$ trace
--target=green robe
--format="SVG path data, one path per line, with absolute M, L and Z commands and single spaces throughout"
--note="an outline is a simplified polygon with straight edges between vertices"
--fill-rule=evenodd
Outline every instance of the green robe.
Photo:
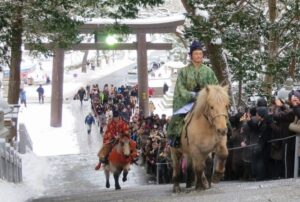
M 191 92 L 194 92 L 197 87 L 201 89 L 207 85 L 212 84 L 218 84 L 218 81 L 212 69 L 203 64 L 199 68 L 195 68 L 192 63 L 187 66 L 179 70 L 174 92 L 173 103 L 173 113 L 185 105 L 193 101 L 193 97 Z M 180 115 L 174 115 L 170 121 L 168 128 L 168 137 L 171 139 L 180 137 L 181 132 L 184 122 L 184 116 Z

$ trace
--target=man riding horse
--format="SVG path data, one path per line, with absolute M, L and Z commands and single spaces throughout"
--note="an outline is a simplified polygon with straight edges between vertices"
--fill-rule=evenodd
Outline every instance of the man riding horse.
M 113 119 L 108 123 L 107 128 L 103 137 L 103 145 L 99 152 L 98 151 L 99 162 L 95 168 L 95 170 L 99 170 L 101 166 L 101 163 L 108 164 L 108 156 L 112 149 L 114 145 L 116 145 L 118 141 L 121 136 L 128 135 L 130 138 L 128 124 L 119 116 L 119 112 L 115 110 L 113 112 Z M 131 151 L 129 159 L 130 157 L 133 163 L 137 157 L 136 144 L 130 144 L 132 148 L 130 148 Z
M 184 123 L 184 118 L 186 114 L 190 111 L 192 104 L 186 105 L 195 101 L 198 92 L 207 85 L 214 84 L 218 84 L 218 81 L 212 69 L 207 66 L 203 64 L 203 54 L 202 45 L 198 41 L 194 41 L 191 45 L 189 54 L 191 58 L 191 63 L 179 71 L 175 87 L 173 103 L 173 115 L 168 128 L 167 132 L 170 146 L 176 148 L 180 146 L 180 137 L 181 133 Z

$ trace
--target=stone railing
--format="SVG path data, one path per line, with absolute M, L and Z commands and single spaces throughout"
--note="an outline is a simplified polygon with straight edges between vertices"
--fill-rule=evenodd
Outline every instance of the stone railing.
M 17 183 L 22 181 L 22 160 L 17 151 L 18 144 L 15 138 L 9 138 L 10 136 L 10 132 L 4 125 L 4 115 L 3 111 L 0 111 L 0 179 L 7 180 L 5 181 Z
M 19 125 L 19 136 L 18 140 L 19 138 L 18 147 L 18 152 L 22 154 L 26 153 L 28 150 L 31 151 L 32 151 L 33 147 L 32 141 L 28 133 L 25 125 L 21 123 Z
M 15 149 L 11 147 L 9 143 L 6 143 L 4 139 L 0 137 L 0 178 L 9 182 L 12 182 L 17 183 L 22 181 L 22 160 Z

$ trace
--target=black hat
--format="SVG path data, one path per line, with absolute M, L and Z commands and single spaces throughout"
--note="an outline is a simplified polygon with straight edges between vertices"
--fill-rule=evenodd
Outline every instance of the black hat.
M 299 99 L 300 99 L 300 92 L 297 90 L 295 90 L 293 95 Z
M 119 117 L 119 112 L 115 110 L 114 112 L 113 110 L 113 117 Z
M 298 98 L 299 100 L 300 98 L 300 91 L 298 90 L 292 90 L 288 95 L 288 99 L 291 100 L 291 97 L 294 96 Z
M 267 101 L 263 98 L 259 98 L 257 101 L 257 102 L 256 106 L 259 107 L 267 107 Z
M 193 51 L 196 50 L 202 50 L 202 44 L 198 41 L 194 40 L 196 41 L 193 41 L 190 47 L 190 51 L 189 54 L 192 55 Z
M 260 117 L 264 118 L 268 115 L 268 111 L 267 107 L 258 107 L 256 111 L 257 111 L 257 113 Z

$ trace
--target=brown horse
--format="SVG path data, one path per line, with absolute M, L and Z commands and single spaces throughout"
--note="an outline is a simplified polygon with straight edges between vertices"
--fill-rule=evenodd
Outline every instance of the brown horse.
M 210 184 L 207 180 L 205 173 L 205 167 L 206 161 L 210 155 L 209 154 L 214 153 L 214 168 L 212 178 L 211 180 L 216 183 L 223 177 L 225 170 L 225 165 L 228 152 L 226 144 L 227 142 L 227 125 L 229 100 L 228 91 L 228 86 L 223 87 L 216 85 L 208 85 L 200 91 L 193 110 L 185 117 L 185 125 L 183 128 L 181 133 L 180 148 L 171 148 L 171 152 L 173 164 L 173 192 L 180 192 L 179 179 L 180 166 L 183 155 L 187 157 L 188 162 L 192 167 L 195 177 L 195 186 L 196 190 L 203 188 L 206 189 L 210 187 Z M 191 185 L 187 183 L 187 188 Z
M 109 178 L 110 176 L 110 172 L 112 172 L 114 177 L 115 183 L 115 188 L 116 190 L 121 189 L 119 182 L 119 177 L 122 172 L 123 172 L 123 176 L 122 180 L 123 182 L 127 181 L 127 176 L 130 169 L 130 165 L 133 161 L 133 158 L 137 157 L 136 148 L 136 143 L 130 139 L 129 135 L 122 135 L 117 141 L 113 148 L 108 157 L 108 164 L 106 165 L 104 170 L 106 178 L 106 187 L 109 188 L 110 186 Z

